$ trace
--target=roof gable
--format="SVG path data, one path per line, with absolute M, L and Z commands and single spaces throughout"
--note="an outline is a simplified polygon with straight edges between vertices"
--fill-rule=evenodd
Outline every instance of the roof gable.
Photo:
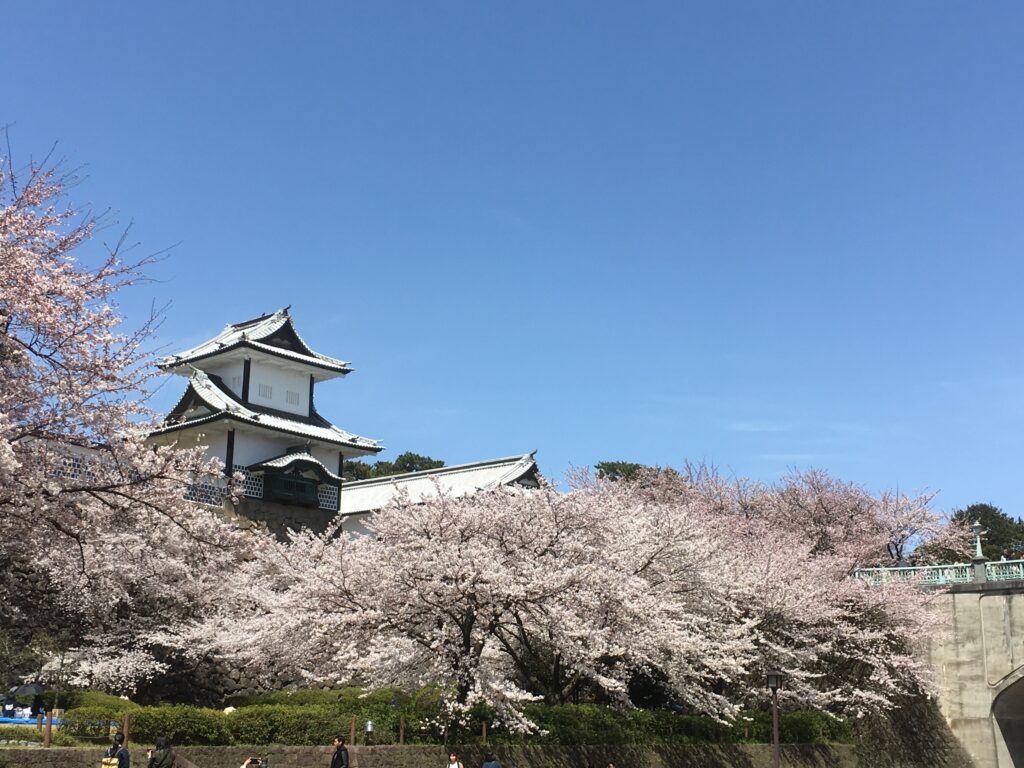
M 274 431 L 328 444 L 352 447 L 368 453 L 377 453 L 384 449 L 379 441 L 350 433 L 330 423 L 314 411 L 310 418 L 271 409 L 258 409 L 250 404 L 240 402 L 218 377 L 193 368 L 188 389 L 162 427 L 157 428 L 152 434 L 159 434 L 187 428 L 220 419 L 229 419 Z M 205 407 L 206 412 L 189 415 L 189 411 Z
M 347 362 L 318 353 L 310 348 L 295 329 L 288 307 L 273 313 L 239 323 L 227 325 L 218 335 L 190 349 L 163 358 L 156 363 L 162 370 L 179 370 L 186 366 L 239 349 L 248 348 L 338 375 L 344 375 L 351 371 Z

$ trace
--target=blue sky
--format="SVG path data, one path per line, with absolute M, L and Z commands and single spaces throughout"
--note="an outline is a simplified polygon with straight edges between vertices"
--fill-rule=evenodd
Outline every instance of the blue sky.
M 547 474 L 608 458 L 664 464 L 705 459 L 732 473 L 771 480 L 790 468 L 818 466 L 870 488 L 937 489 L 942 509 L 987 500 L 1023 515 L 1024 379 L 1019 301 L 1024 240 L 1024 5 L 1014 2 L 548 3 L 74 3 L 5 2 L 0 114 L 22 159 L 59 142 L 59 153 L 89 170 L 74 199 L 116 209 L 144 253 L 177 244 L 147 284 L 123 299 L 129 319 L 140 319 L 151 302 L 172 302 L 159 340 L 171 348 L 187 347 L 233 322 L 291 303 L 299 327 L 314 348 L 355 362 L 355 374 L 320 388 L 317 405 L 343 428 L 386 440 L 389 458 L 410 449 L 456 463 L 536 449 Z M 182 385 L 171 381 L 158 396 L 172 403 Z

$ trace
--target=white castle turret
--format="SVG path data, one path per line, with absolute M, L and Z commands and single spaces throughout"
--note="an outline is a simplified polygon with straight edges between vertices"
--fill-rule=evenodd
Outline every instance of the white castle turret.
M 208 455 L 222 458 L 227 472 L 241 472 L 245 477 L 244 488 L 248 503 L 243 513 L 277 527 L 321 522 L 313 519 L 297 519 L 289 510 L 306 508 L 320 511 L 313 517 L 330 519 L 338 510 L 342 472 L 345 459 L 376 454 L 383 449 L 379 442 L 347 432 L 324 419 L 315 408 L 315 388 L 323 381 L 348 375 L 352 370 L 346 362 L 313 352 L 297 333 L 287 308 L 248 321 L 229 325 L 215 337 L 191 349 L 160 360 L 160 369 L 189 377 L 188 388 L 151 439 L 157 442 L 206 446 Z

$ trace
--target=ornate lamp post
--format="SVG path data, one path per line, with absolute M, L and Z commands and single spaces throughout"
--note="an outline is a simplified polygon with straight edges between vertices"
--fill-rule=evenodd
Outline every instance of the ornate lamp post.
M 982 537 L 989 532 L 983 526 L 980 521 L 976 520 L 972 525 L 971 528 L 975 538 L 975 555 L 972 561 L 974 582 L 980 584 L 986 583 L 988 578 L 986 564 L 987 561 L 982 550 Z
M 766 672 L 766 684 L 772 695 L 773 746 L 772 751 L 773 768 L 780 768 L 780 746 L 779 723 L 778 694 L 779 689 L 782 688 L 785 676 L 783 672 L 776 670 Z
M 979 559 L 983 558 L 981 538 L 983 534 L 987 533 L 980 521 L 976 520 L 971 526 L 975 537 L 975 558 Z

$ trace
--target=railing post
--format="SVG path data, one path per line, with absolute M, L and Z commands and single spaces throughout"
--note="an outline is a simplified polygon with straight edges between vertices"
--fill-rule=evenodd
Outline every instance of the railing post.
M 130 739 L 130 727 L 131 723 L 129 714 L 125 713 L 123 717 L 122 730 L 124 737 L 124 742 L 126 746 Z
M 350 737 L 349 744 L 355 747 L 356 741 L 356 717 L 352 716 L 350 724 Z
M 53 711 L 51 710 L 46 713 L 46 722 L 43 734 L 43 748 L 49 748 L 51 744 L 52 727 Z
M 973 567 L 974 584 L 985 584 L 988 580 L 986 564 L 988 559 L 983 557 L 977 558 L 972 559 Z
M 404 746 L 405 732 L 405 721 L 404 715 L 400 717 L 399 730 L 399 744 Z

